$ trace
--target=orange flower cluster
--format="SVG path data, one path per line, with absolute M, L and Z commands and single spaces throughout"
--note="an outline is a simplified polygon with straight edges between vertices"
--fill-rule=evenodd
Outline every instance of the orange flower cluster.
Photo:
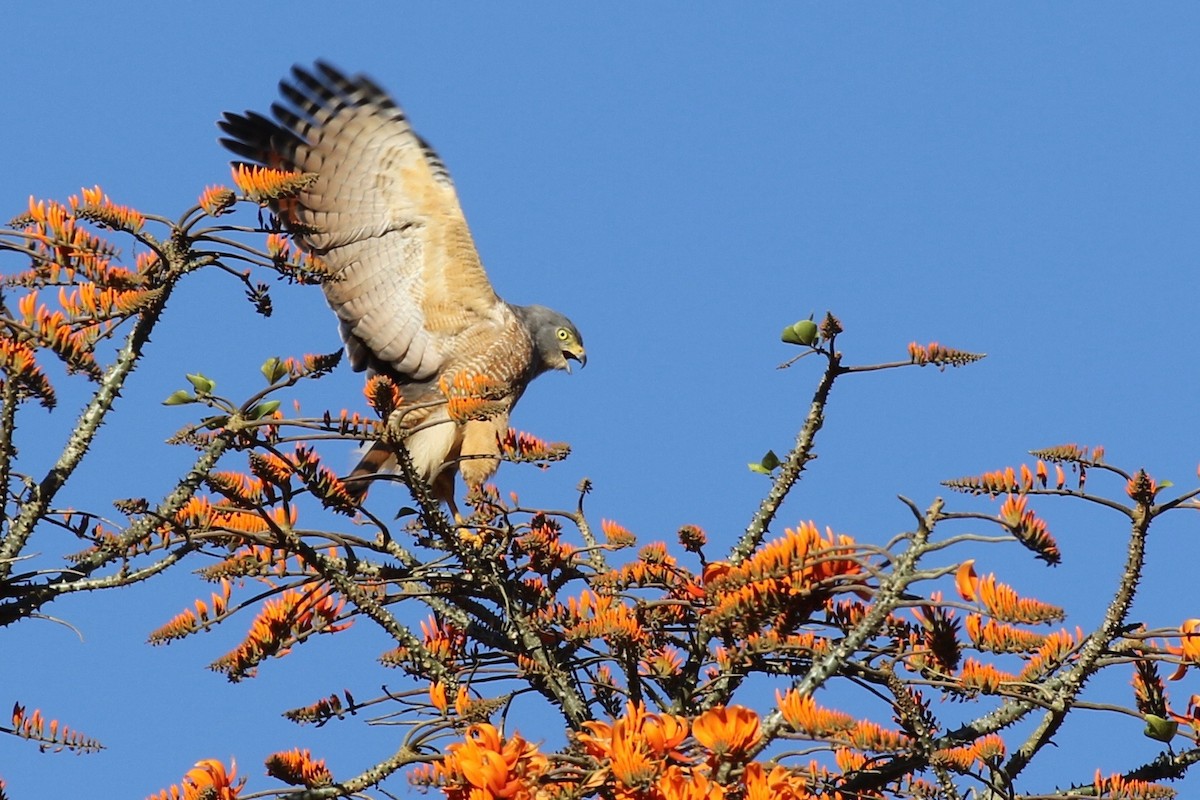
M 271 657 L 281 657 L 289 653 L 292 645 L 300 642 L 317 633 L 335 633 L 350 627 L 351 621 L 335 623 L 345 607 L 345 599 L 334 602 L 331 589 L 319 584 L 300 590 L 289 590 L 266 602 L 252 623 L 251 628 L 241 645 L 212 664 L 211 669 L 225 673 L 232 682 L 257 675 L 257 665 Z
M 824 536 L 809 522 L 794 529 L 787 529 L 782 537 L 763 545 L 741 564 L 713 563 L 704 572 L 704 587 L 712 607 L 701 620 L 702 627 L 743 637 L 770 624 L 784 634 L 804 623 L 813 612 L 824 605 L 836 592 L 851 587 L 861 587 L 864 579 L 863 567 L 855 557 L 855 541 L 849 536 L 836 536 L 829 530 Z
M 539 779 L 549 770 L 550 762 L 535 746 L 517 735 L 505 739 L 490 723 L 469 726 L 463 741 L 448 745 L 445 757 L 437 763 L 419 766 L 409 776 L 414 784 L 440 789 L 448 800 L 535 800 Z
M 761 738 L 761 723 L 755 711 L 739 706 L 717 707 L 701 714 L 690 723 L 687 718 L 673 715 L 647 713 L 643 704 L 628 703 L 625 715 L 611 723 L 589 722 L 577 737 L 586 754 L 598 761 L 598 767 L 581 781 L 580 787 L 617 800 L 700 800 L 738 797 L 757 800 L 813 800 L 816 784 L 829 776 L 827 772 L 813 763 L 806 769 L 792 769 L 749 761 L 749 752 Z M 717 781 L 718 766 L 725 764 L 741 765 L 722 783 Z
M 315 450 L 298 443 L 292 455 L 283 457 L 270 453 L 250 453 L 249 464 L 253 477 L 227 472 L 219 473 L 208 483 L 237 505 L 245 506 L 261 514 L 268 514 L 261 506 L 263 499 L 274 500 L 274 492 L 263 492 L 266 487 L 277 487 L 291 494 L 295 491 L 291 479 L 294 475 L 300 479 L 306 488 L 327 508 L 350 515 L 358 508 L 357 503 L 340 478 L 331 470 L 323 466 Z M 281 525 L 286 517 L 289 525 L 294 524 L 296 516 L 294 509 L 285 514 L 279 508 L 269 512 L 269 518 Z
M 1019 675 L 1020 679 L 1029 682 L 1037 681 L 1072 657 L 1079 643 L 1084 637 L 1082 630 L 1077 628 L 1074 635 L 1065 630 L 1059 630 L 1047 636 L 1041 646 L 1029 657 L 1025 666 Z
M 38 304 L 38 292 L 31 292 L 19 299 L 17 305 L 24 327 L 20 333 L 22 338 L 38 347 L 45 347 L 58 356 L 67 366 L 69 370 L 83 373 L 94 379 L 99 379 L 101 371 L 92 352 L 97 339 L 115 324 L 111 321 L 102 325 L 86 320 L 81 323 L 71 319 L 61 310 L 50 311 L 44 304 Z M 71 299 L 63 293 L 62 299 Z
M 790 690 L 785 694 L 776 693 L 777 705 L 784 719 L 793 730 L 815 740 L 829 742 L 838 746 L 873 752 L 893 752 L 903 750 L 911 745 L 909 738 L 902 733 L 888 730 L 868 720 L 857 720 L 845 713 L 820 707 L 812 696 L 802 696 L 794 690 Z
M 236 764 L 232 763 L 228 772 L 222 763 L 213 759 L 207 759 L 199 762 L 187 772 L 180 784 L 150 796 L 147 800 L 237 800 L 245 783 L 245 778 L 235 784 L 236 776 Z
M 54 389 L 48 378 L 37 364 L 35 352 L 24 343 L 5 337 L 0 337 L 0 371 L 22 392 L 37 398 L 43 407 L 51 410 L 56 406 L 57 400 Z
M 699 578 L 689 570 L 679 565 L 675 558 L 671 556 L 664 542 L 653 542 L 642 547 L 638 553 L 637 559 L 607 573 L 595 577 L 592 582 L 593 587 L 602 590 L 635 588 L 654 588 L 665 592 L 666 597 L 691 604 L 705 600 L 706 594 Z M 656 606 L 650 616 L 678 621 L 691 614 L 691 610 L 679 604 Z M 634 535 L 612 522 L 607 527 L 602 519 L 602 528 L 611 545 L 621 543 Z
M 947 366 L 960 367 L 983 359 L 986 354 L 977 354 L 941 346 L 936 341 L 924 346 L 920 345 L 914 341 L 908 345 L 908 352 L 912 363 L 920 366 L 933 365 L 943 368 Z
M 239 471 L 227 470 L 210 473 L 205 480 L 210 488 L 243 507 L 255 507 L 264 501 L 264 483 L 262 479 L 256 476 L 251 476 Z
M 1009 495 L 999 510 L 999 518 L 1020 542 L 1049 564 L 1055 565 L 1061 562 L 1061 554 L 1054 539 L 1048 530 L 1046 523 L 1037 517 L 1033 510 L 1026 510 L 1027 495 Z
M 104 747 L 96 740 L 85 736 L 54 720 L 47 722 L 38 708 L 28 715 L 24 706 L 15 702 L 11 718 L 13 731 L 18 736 L 41 743 L 41 749 L 59 751 L 66 749 L 79 753 L 100 751 Z
M 333 778 L 323 759 L 313 759 L 309 750 L 298 749 L 274 753 L 266 759 L 265 764 L 268 774 L 290 785 L 312 788 L 331 785 Z
M 232 178 L 234 183 L 243 193 L 247 199 L 264 205 L 271 202 L 294 196 L 307 187 L 317 178 L 316 174 L 281 170 L 239 163 L 232 167 Z
M 1060 621 L 1066 617 L 1062 608 L 1029 598 L 1021 598 L 1011 587 L 997 582 L 993 573 L 981 579 L 975 573 L 972 559 L 961 564 L 956 574 L 956 587 L 960 596 L 966 601 L 980 603 L 990 615 L 999 620 L 1030 624 Z
M 291 459 L 292 467 L 308 489 L 322 504 L 326 508 L 351 516 L 359 508 L 359 502 L 349 491 L 342 480 L 330 469 L 322 465 L 319 457 L 314 449 L 298 444 Z
M 1066 444 L 1030 452 L 1034 457 L 1044 459 L 1051 462 L 1066 462 L 1086 467 L 1099 465 L 1103 463 L 1104 449 L 1101 445 L 1091 448 L 1074 444 Z
M 1177 796 L 1177 791 L 1165 786 L 1135 779 L 1126 778 L 1119 774 L 1114 774 L 1105 778 L 1097 769 L 1093 785 L 1097 797 L 1106 797 L 1121 798 L 1125 800 L 1158 800 L 1164 798 L 1173 798 Z
M 679 674 L 684 664 L 683 654 L 677 648 L 667 645 L 660 648 L 655 648 L 647 651 L 639 662 L 639 674 L 645 677 L 651 677 L 666 681 Z
M 60 288 L 58 295 L 59 304 L 74 321 L 105 320 L 128 317 L 144 306 L 149 299 L 158 294 L 158 290 L 124 290 L 114 287 L 102 287 L 92 282 L 81 282 L 68 294 L 64 288 Z M 101 328 L 101 332 L 107 332 L 111 326 Z M 31 302 L 24 298 L 22 302 Z
M 600 527 L 607 543 L 614 547 L 629 547 L 636 543 L 636 536 L 626 528 L 613 520 L 605 519 L 601 519 Z
M 319 377 L 332 371 L 340 362 L 344 351 L 339 350 L 328 354 L 305 354 L 299 359 L 292 357 L 283 359 L 282 364 L 292 378 Z
M 510 428 L 500 442 L 501 455 L 504 460 L 515 463 L 542 463 L 563 460 L 570 454 L 570 446 L 562 442 L 548 442 L 530 434 Z
M 436 618 L 431 616 L 420 624 L 423 644 L 432 656 L 440 662 L 447 665 L 451 665 L 459 659 L 467 642 L 466 633 L 448 622 L 440 621 Z
M 1155 714 L 1166 717 L 1168 713 L 1168 702 L 1165 687 L 1155 662 L 1145 659 L 1134 661 L 1134 676 L 1132 682 L 1137 710 L 1144 714 Z
M 383 421 L 362 416 L 359 412 L 351 412 L 343 408 L 336 419 L 328 411 L 324 412 L 322 421 L 326 428 L 344 435 L 353 435 L 359 438 L 366 439 L 378 438 L 383 428 Z
M 290 239 L 284 234 L 270 233 L 266 241 L 266 254 L 271 259 L 273 267 L 282 275 L 301 284 L 310 284 L 319 283 L 326 279 L 328 274 L 324 263 L 311 252 L 294 247 Z
M 237 549 L 232 555 L 213 565 L 202 568 L 197 573 L 206 579 L 214 581 L 235 577 L 264 577 L 268 575 L 283 577 L 289 574 L 311 574 L 302 555 L 285 549 L 278 549 L 261 545 L 249 545 Z M 294 566 L 288 563 L 294 559 Z
M 200 196 L 198 204 L 203 211 L 210 216 L 217 217 L 230 211 L 237 202 L 237 196 L 233 191 L 223 186 L 207 186 Z
M 996 653 L 1029 653 L 1035 651 L 1047 639 L 1044 635 L 1014 627 L 1014 626 L 988 619 L 979 614 L 969 614 L 965 619 L 965 628 L 974 647 L 981 650 Z
M 78 217 L 113 229 L 134 233 L 140 231 L 145 222 L 145 216 L 130 207 L 113 203 L 98 185 L 90 189 L 85 188 L 81 189 L 82 201 L 79 196 L 69 197 L 69 203 L 73 213 Z
M 10 279 L 12 283 L 29 286 L 41 285 L 47 283 L 68 283 L 74 281 L 77 273 L 99 284 L 121 288 L 135 288 L 143 284 L 143 275 L 112 264 L 111 260 L 116 254 L 116 247 L 79 226 L 75 213 L 68 206 L 52 201 L 37 201 L 31 196 L 27 213 L 14 220 L 11 224 L 22 227 L 22 233 L 34 242 L 22 246 L 32 259 L 31 269 Z
M 287 719 L 299 724 L 322 723 L 334 717 L 341 719 L 348 712 L 353 714 L 354 704 L 354 699 L 349 691 L 344 690 L 342 697 L 334 693 L 309 705 L 287 711 L 283 714 Z
M 815 739 L 830 739 L 854 727 L 855 719 L 849 714 L 820 707 L 812 695 L 801 695 L 791 688 L 785 695 L 776 690 L 776 703 L 785 720 L 793 730 L 807 735 Z
M 369 406 L 383 419 L 387 419 L 395 409 L 399 408 L 404 402 L 400 387 L 386 375 L 377 374 L 372 376 L 364 384 L 364 394 Z
M 1148 505 L 1152 504 L 1160 488 L 1154 479 L 1143 470 L 1138 470 L 1128 481 L 1126 487 L 1126 494 L 1137 503 Z
M 577 735 L 587 754 L 599 760 L 605 765 L 597 781 L 601 779 L 614 783 L 619 797 L 623 788 L 629 798 L 628 790 L 636 790 L 655 782 L 670 764 L 692 765 L 692 760 L 679 748 L 688 734 L 688 722 L 686 718 L 667 714 L 648 714 L 644 705 L 631 703 L 626 706 L 626 714 L 611 724 L 597 721 L 585 723 L 586 732 Z M 714 724 L 709 724 L 706 731 L 711 738 L 719 738 L 723 732 Z
M 200 599 L 195 600 L 195 610 L 187 609 L 149 635 L 148 640 L 152 645 L 165 644 L 208 628 L 215 618 L 220 617 L 226 613 L 231 593 L 231 585 L 228 580 L 222 580 L 221 585 L 222 590 L 220 594 L 214 592 L 211 596 L 212 611 L 210 616 L 209 605 Z
M 1003 759 L 1006 753 L 1006 747 L 1002 738 L 996 734 L 987 734 L 968 745 L 937 751 L 931 758 L 931 764 L 940 767 L 949 767 L 966 773 L 972 769 L 983 770 Z
M 513 552 L 516 557 L 528 556 L 527 564 L 514 564 L 515 569 L 532 571 L 541 575 L 549 575 L 574 563 L 576 551 L 575 547 L 561 538 L 561 524 L 542 514 L 538 514 L 530 521 L 529 531 L 513 540 Z
M 288 529 L 296 523 L 296 508 L 285 508 L 246 510 L 222 504 L 215 505 L 206 497 L 194 496 L 175 514 L 174 522 L 177 527 L 189 532 L 218 531 L 255 534 L 269 530 L 272 524 Z
M 569 641 L 584 642 L 596 639 L 604 639 L 612 647 L 646 646 L 650 641 L 649 635 L 639 620 L 636 608 L 619 598 L 607 595 L 599 595 L 589 590 L 584 590 L 579 597 L 569 597 L 566 604 L 559 603 L 539 613 L 540 622 L 562 628 L 561 635 Z
M 964 662 L 959 677 L 959 682 L 964 689 L 972 692 L 976 691 L 988 694 L 994 694 L 999 692 L 1003 685 L 1017 682 L 1020 678 L 1009 673 L 1003 672 L 991 665 L 982 663 L 968 657 Z
M 504 391 L 502 386 L 488 375 L 467 371 L 461 371 L 439 378 L 439 390 L 447 401 L 447 412 L 452 419 L 460 422 L 493 418 L 508 411 L 509 404 L 504 401 Z

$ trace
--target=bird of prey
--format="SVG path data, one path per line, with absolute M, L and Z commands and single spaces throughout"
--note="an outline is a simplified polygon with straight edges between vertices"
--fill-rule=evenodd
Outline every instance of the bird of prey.
M 415 471 L 434 488 L 434 495 L 453 509 L 455 465 L 469 486 L 477 486 L 494 474 L 499 462 L 500 438 L 507 433 L 509 412 L 534 378 L 552 369 L 570 370 L 570 361 L 587 362 L 581 334 L 565 316 L 542 305 L 511 305 L 496 294 L 483 268 L 448 171 L 433 149 L 413 131 L 404 113 L 386 92 L 364 75 L 348 76 L 320 61 L 310 70 L 297 67 L 279 86 L 283 101 L 271 105 L 271 118 L 251 111 L 225 114 L 218 124 L 226 136 L 220 142 L 237 156 L 259 165 L 316 174 L 311 185 L 275 209 L 299 246 L 319 257 L 333 274 L 323 290 L 340 323 L 340 332 L 353 369 L 387 376 L 402 388 L 404 406 L 392 415 L 393 424 L 401 428 Z M 452 387 L 470 386 L 483 379 L 494 409 L 485 419 L 452 416 L 445 401 Z M 354 493 L 364 495 L 370 478 L 394 464 L 393 448 L 376 441 L 346 481 Z

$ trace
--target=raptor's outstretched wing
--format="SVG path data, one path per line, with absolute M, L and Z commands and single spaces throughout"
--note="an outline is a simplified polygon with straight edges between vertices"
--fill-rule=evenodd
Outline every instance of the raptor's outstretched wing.
M 497 297 L 481 264 L 449 174 L 432 149 L 412 129 L 403 112 L 384 91 L 364 76 L 348 77 L 327 64 L 318 63 L 311 72 L 298 67 L 279 86 L 285 102 L 272 105 L 272 119 L 253 112 L 226 114 L 219 124 L 227 136 L 221 142 L 239 156 L 266 166 L 315 173 L 318 178 L 284 209 L 285 223 L 294 229 L 301 244 L 322 258 L 337 278 L 325 286 L 327 298 L 338 317 L 353 367 L 382 371 L 406 383 L 428 383 L 453 365 L 461 355 L 483 350 L 515 322 L 511 308 Z

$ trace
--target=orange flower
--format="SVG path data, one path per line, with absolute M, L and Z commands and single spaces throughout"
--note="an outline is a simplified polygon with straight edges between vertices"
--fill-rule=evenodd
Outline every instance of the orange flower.
M 685 718 L 668 714 L 651 714 L 646 717 L 642 731 L 645 741 L 653 752 L 661 756 L 683 760 L 683 754 L 676 749 L 687 735 L 688 731 L 688 724 Z
M 295 750 L 275 753 L 266 759 L 265 764 L 268 774 L 290 785 L 312 788 L 333 784 L 333 778 L 323 759 L 314 759 L 309 750 L 293 749 Z
M 711 709 L 694 720 L 692 728 L 694 736 L 698 742 L 719 757 L 729 756 L 735 758 L 743 754 L 760 740 L 761 732 L 760 719 L 752 709 L 736 705 Z
M 613 546 L 622 547 L 632 546 L 636 541 L 636 536 L 626 528 L 613 520 L 607 519 L 601 519 L 601 529 L 607 542 Z
M 1167 646 L 1166 649 L 1173 654 L 1178 655 L 1181 659 L 1179 666 L 1168 679 L 1174 681 L 1183 677 L 1189 666 L 1200 662 L 1200 619 L 1187 619 L 1179 626 L 1180 634 L 1180 647 Z
M 457 691 L 455 702 L 455 710 L 458 715 L 462 716 L 466 714 L 470 707 L 470 697 L 465 685 L 459 684 Z
M 618 781 L 626 787 L 637 788 L 649 784 L 662 767 L 662 760 L 653 756 L 640 734 L 640 719 L 627 717 L 617 722 L 612 729 L 611 752 L 611 771 Z
M 441 681 L 430 683 L 429 691 L 429 695 L 431 703 L 440 713 L 445 714 L 448 708 L 448 702 L 445 683 Z
M 237 203 L 236 194 L 224 186 L 207 186 L 200 196 L 198 204 L 208 215 L 215 217 L 227 212 Z
M 475 800 L 493 800 L 497 798 L 524 800 L 533 798 L 538 781 L 549 765 L 549 760 L 539 752 L 536 746 L 516 735 L 504 741 L 497 729 L 488 723 L 469 726 L 464 741 L 449 745 L 444 760 L 427 770 L 419 770 L 412 775 L 415 782 L 442 787 L 447 797 Z
M 795 689 L 791 689 L 783 696 L 776 690 L 777 705 L 785 720 L 794 731 L 806 733 L 815 738 L 824 738 L 853 727 L 855 721 L 849 714 L 820 707 L 811 695 L 801 696 Z
M 236 800 L 245 782 L 244 778 L 235 785 L 236 773 L 236 764 L 232 760 L 228 774 L 221 762 L 213 759 L 207 759 L 199 762 L 187 772 L 181 783 L 150 797 L 149 800 Z
M 744 799 L 749 800 L 809 800 L 817 795 L 807 792 L 805 778 L 778 764 L 768 772 L 762 763 L 752 762 L 746 766 L 742 779 L 745 786 Z
M 316 174 L 279 170 L 256 166 L 249 166 L 239 163 L 232 168 L 233 182 L 250 200 L 264 204 L 270 201 L 293 196 L 316 180 Z
M 655 788 L 664 800 L 723 800 L 726 796 L 726 789 L 702 774 L 676 766 L 670 766 L 657 780 Z
M 979 580 L 973 566 L 975 559 L 969 559 L 961 564 L 956 573 L 955 585 L 959 596 L 967 602 L 975 602 L 978 598 L 977 588 Z
M 648 786 L 663 775 L 671 762 L 686 765 L 686 756 L 677 749 L 687 735 L 688 724 L 685 718 L 667 714 L 647 714 L 644 704 L 629 702 L 626 707 L 626 714 L 610 724 L 596 721 L 585 723 L 586 733 L 580 733 L 577 738 L 589 755 L 602 760 L 608 760 L 611 773 L 621 786 L 631 789 L 639 789 Z

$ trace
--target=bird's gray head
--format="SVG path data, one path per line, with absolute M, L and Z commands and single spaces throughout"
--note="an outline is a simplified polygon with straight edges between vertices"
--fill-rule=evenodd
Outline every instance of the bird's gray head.
M 575 360 L 585 367 L 587 358 L 580 333 L 570 320 L 563 315 L 543 305 L 512 306 L 533 340 L 534 348 L 534 367 L 538 373 L 552 369 L 571 371 L 570 361 Z

